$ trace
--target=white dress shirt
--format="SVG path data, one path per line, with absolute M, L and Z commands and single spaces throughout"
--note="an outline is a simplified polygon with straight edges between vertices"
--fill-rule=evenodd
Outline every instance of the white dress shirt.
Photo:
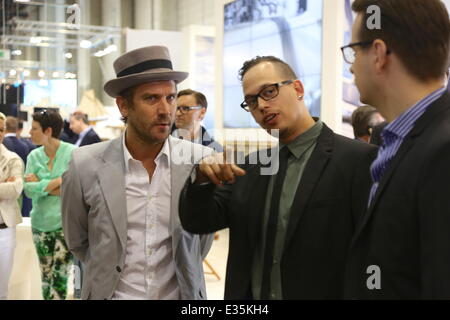
M 172 239 L 170 229 L 171 175 L 170 168 L 170 151 L 167 139 L 155 160 L 156 167 L 150 182 L 148 174 L 141 161 L 135 160 L 130 154 L 123 139 L 123 144 L 126 174 L 125 179 L 127 210 L 127 238 L 125 264 L 112 299 L 179 299 L 179 290 L 172 253 Z

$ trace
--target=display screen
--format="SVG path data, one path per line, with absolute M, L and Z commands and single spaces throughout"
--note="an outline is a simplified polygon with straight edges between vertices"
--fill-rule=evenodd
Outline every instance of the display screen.
M 24 93 L 24 106 L 40 106 L 44 107 L 49 106 L 57 106 L 65 109 L 72 110 L 77 107 L 77 79 L 56 79 L 54 80 L 29 80 L 25 82 Z
M 223 74 L 223 95 L 224 127 L 231 128 L 238 128 L 259 127 L 250 114 L 239 107 L 243 99 L 241 83 L 238 77 L 238 72 L 244 62 L 257 56 L 273 55 L 283 60 L 291 66 L 305 87 L 305 102 L 313 116 L 320 116 L 321 88 L 322 32 L 322 17 L 323 5 L 322 0 L 273 0 L 269 1 L 261 0 L 235 0 L 224 5 Z

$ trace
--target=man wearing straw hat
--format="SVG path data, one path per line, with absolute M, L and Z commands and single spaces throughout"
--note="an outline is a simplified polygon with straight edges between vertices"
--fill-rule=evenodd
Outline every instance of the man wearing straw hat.
M 206 299 L 202 261 L 211 246 L 212 235 L 201 236 L 190 234 L 182 229 L 178 216 L 178 201 L 180 192 L 194 165 L 206 154 L 211 153 L 211 149 L 171 137 L 170 130 L 175 117 L 177 89 L 176 85 L 188 77 L 188 73 L 173 71 L 168 49 L 161 46 L 150 46 L 131 51 L 118 58 L 113 65 L 118 78 L 106 82 L 104 89 L 114 99 L 127 126 L 125 132 L 117 139 L 88 146 L 75 150 L 69 168 L 63 178 L 62 195 L 63 226 L 68 247 L 86 266 L 81 299 Z M 180 162 L 180 154 L 184 160 Z

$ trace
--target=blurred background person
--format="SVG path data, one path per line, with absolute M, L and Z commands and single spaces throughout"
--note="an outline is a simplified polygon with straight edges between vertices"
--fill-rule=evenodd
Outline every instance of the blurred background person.
M 383 121 L 375 126 L 374 128 L 373 126 L 372 132 L 370 138 L 370 143 L 379 146 L 381 146 L 383 141 L 382 136 L 381 134 L 383 130 L 388 124 L 388 122 L 387 121 Z
M 17 201 L 22 191 L 23 185 L 22 179 L 23 173 L 23 162 L 17 154 L 9 150 L 2 144 L 5 133 L 5 126 L 6 118 L 4 114 L 0 112 L 0 300 L 6 300 L 8 293 L 8 285 L 13 265 L 14 252 L 16 240 L 16 231 L 15 226 L 22 221 L 19 206 Z
M 89 126 L 88 115 L 80 111 L 75 111 L 70 118 L 70 128 L 76 135 L 77 133 L 78 139 L 73 143 L 77 146 L 89 145 L 94 143 L 101 142 L 101 140 L 97 134 L 91 126 Z
M 64 118 L 63 123 L 64 123 L 62 131 L 60 135 L 60 140 L 64 141 L 65 142 L 73 144 L 77 141 L 78 137 L 78 135 L 71 130 L 70 127 L 70 121 L 68 121 L 65 119 Z
M 60 133 L 64 122 L 58 112 L 43 110 L 33 114 L 33 120 L 30 133 L 33 143 L 41 146 L 30 153 L 27 160 L 24 189 L 27 196 L 32 199 L 31 223 L 34 243 L 38 254 L 41 270 L 43 299 L 47 300 L 56 299 L 65 299 L 67 294 L 67 282 L 71 260 L 71 255 L 65 242 L 61 222 L 60 186 L 62 181 L 61 175 L 66 171 L 73 150 L 76 146 L 59 140 Z
M 368 143 L 369 143 L 373 128 L 380 123 L 384 121 L 384 119 L 377 110 L 377 109 L 371 106 L 367 105 L 363 105 L 355 109 L 351 117 L 351 122 L 353 129 L 355 139 Z
M 29 151 L 29 149 L 27 145 L 17 137 L 18 125 L 18 119 L 11 116 L 7 116 L 5 121 L 6 129 L 4 138 L 3 143 L 6 148 L 20 156 L 20 157 L 26 165 L 26 161 Z
M 9 150 L 16 153 L 23 161 L 26 166 L 27 157 L 30 151 L 35 148 L 34 144 L 31 150 L 29 146 L 24 140 L 20 138 L 19 124 L 19 120 L 15 117 L 7 116 L 6 119 L 6 133 L 4 138 L 3 143 Z M 29 217 L 31 209 L 32 203 L 30 198 L 26 197 L 22 191 L 22 195 L 19 201 L 21 208 L 21 213 L 23 217 Z
M 23 127 L 23 121 L 19 120 L 18 124 L 18 128 L 16 134 L 17 138 L 19 139 L 27 145 L 30 152 L 36 148 L 36 145 L 33 144 L 29 138 L 22 137 Z
M 202 120 L 204 119 L 207 109 L 207 100 L 204 94 L 195 90 L 187 89 L 180 91 L 177 95 L 177 106 L 176 117 L 172 132 L 172 136 L 187 140 L 213 148 L 218 152 L 222 152 L 223 150 L 222 146 L 211 137 L 207 131 L 201 124 Z

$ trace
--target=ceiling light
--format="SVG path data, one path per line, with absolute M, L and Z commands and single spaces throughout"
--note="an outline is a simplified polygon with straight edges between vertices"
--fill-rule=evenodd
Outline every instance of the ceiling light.
M 30 71 L 28 70 L 24 70 L 23 72 L 23 76 L 26 77 L 30 76 Z
M 22 3 L 30 2 L 30 0 L 15 0 L 15 2 Z
M 42 78 L 43 77 L 45 76 L 45 72 L 42 70 L 41 69 L 38 73 L 38 76 Z
M 12 69 L 9 71 L 9 75 L 11 76 L 15 76 L 17 73 L 18 72 L 14 69 Z
M 73 56 L 71 52 L 66 52 L 64 56 L 66 57 L 64 58 L 71 59 Z
M 52 73 L 52 77 L 54 78 L 58 78 L 59 76 L 59 72 L 56 71 Z
M 42 38 L 40 37 L 31 37 L 30 39 L 30 43 L 35 44 L 40 44 L 42 42 Z
M 80 44 L 79 44 L 81 48 L 87 49 L 91 48 L 92 44 L 92 42 L 88 40 L 84 40 L 80 41 Z
M 22 52 L 21 50 L 13 50 L 12 52 L 11 50 L 11 55 L 14 55 L 19 56 L 23 53 Z

